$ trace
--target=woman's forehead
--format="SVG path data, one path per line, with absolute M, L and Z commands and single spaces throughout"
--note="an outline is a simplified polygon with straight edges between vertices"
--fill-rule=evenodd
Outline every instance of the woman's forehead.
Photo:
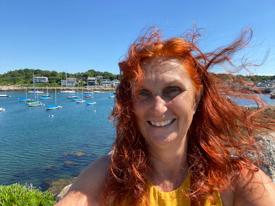
M 176 59 L 153 58 L 153 59 L 148 60 L 142 64 L 142 69 L 144 73 L 143 78 L 143 80 L 150 79 L 172 79 L 190 78 L 185 66 L 180 60 Z
M 169 85 L 171 84 L 178 83 L 182 85 L 187 88 L 191 88 L 193 87 L 193 83 L 187 70 L 184 65 L 181 61 L 177 59 L 157 58 L 152 58 L 154 59 L 147 60 L 142 64 L 143 76 L 140 80 L 141 81 L 134 83 L 138 87 L 153 87 Z
M 160 57 L 156 57 L 154 58 L 148 59 L 144 61 L 143 61 L 141 65 L 144 71 L 150 69 L 148 70 L 152 69 L 165 68 L 169 70 L 170 69 L 178 68 L 182 68 L 182 62 L 178 59 L 174 58 Z

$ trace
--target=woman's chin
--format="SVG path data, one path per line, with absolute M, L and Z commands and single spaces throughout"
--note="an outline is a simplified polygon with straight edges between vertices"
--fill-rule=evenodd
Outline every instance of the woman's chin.
M 157 146 L 164 145 L 169 145 L 169 143 L 171 143 L 175 142 L 178 138 L 178 134 L 175 132 L 168 134 L 152 134 L 150 135 L 150 139 L 149 141 L 153 144 Z

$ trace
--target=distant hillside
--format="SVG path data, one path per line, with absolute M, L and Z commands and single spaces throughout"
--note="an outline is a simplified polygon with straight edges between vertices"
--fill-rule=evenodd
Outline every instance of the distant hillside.
M 275 75 L 268 76 L 260 75 L 245 76 L 241 75 L 224 74 L 213 74 L 217 77 L 222 80 L 223 80 L 227 81 L 226 80 L 230 79 L 230 77 L 234 76 L 236 78 L 241 78 L 247 81 L 250 81 L 256 83 L 268 80 L 275 80 Z
M 33 75 L 38 76 L 45 76 L 49 78 L 49 83 L 45 85 L 41 84 L 37 85 L 46 86 L 60 86 L 61 80 L 66 78 L 66 73 L 68 77 L 76 77 L 79 82 L 84 81 L 89 77 L 101 76 L 104 78 L 112 80 L 114 79 L 118 79 L 119 75 L 116 75 L 109 72 L 103 72 L 97 71 L 92 69 L 85 72 L 73 73 L 69 73 L 52 71 L 36 69 L 22 69 L 18 70 L 10 71 L 1 75 L 0 76 L 0 85 L 19 85 L 30 86 L 32 83 L 32 79 Z M 233 78 L 243 78 L 244 80 L 251 81 L 255 83 L 267 80 L 275 80 L 275 75 L 271 76 L 263 76 L 259 75 L 251 76 L 246 76 L 238 75 Z M 228 81 L 226 80 L 232 79 L 232 74 L 213 74 L 218 78 L 223 81 Z
M 27 86 L 32 84 L 32 79 L 33 75 L 38 76 L 44 76 L 48 77 L 49 81 L 50 82 L 45 85 L 48 86 L 59 86 L 62 79 L 65 79 L 67 74 L 67 77 L 76 77 L 79 82 L 84 81 L 89 77 L 102 76 L 103 78 L 110 79 L 110 80 L 117 79 L 118 75 L 113 74 L 109 72 L 103 72 L 97 71 L 92 69 L 85 72 L 73 73 L 69 73 L 52 71 L 36 69 L 21 69 L 19 70 L 9 71 L 9 72 L 2 74 L 0 74 L 0 85 L 22 85 Z M 42 85 L 40 86 L 46 86 L 44 85 L 46 84 Z

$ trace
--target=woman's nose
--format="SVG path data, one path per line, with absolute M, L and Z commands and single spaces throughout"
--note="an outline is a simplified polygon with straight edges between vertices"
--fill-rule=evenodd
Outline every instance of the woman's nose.
M 163 115 L 167 110 L 166 101 L 160 96 L 156 96 L 154 99 L 154 101 L 153 108 L 152 108 L 154 113 L 155 113 L 156 116 L 161 115 Z

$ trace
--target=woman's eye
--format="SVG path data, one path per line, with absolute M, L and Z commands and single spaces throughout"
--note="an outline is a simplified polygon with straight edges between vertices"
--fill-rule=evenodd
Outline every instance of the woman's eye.
M 142 99 L 145 99 L 150 97 L 151 95 L 151 94 L 148 90 L 144 89 L 140 90 L 138 93 L 138 97 Z
M 183 91 L 180 87 L 176 86 L 172 86 L 165 88 L 163 91 L 163 95 L 165 98 L 172 99 L 178 95 Z

